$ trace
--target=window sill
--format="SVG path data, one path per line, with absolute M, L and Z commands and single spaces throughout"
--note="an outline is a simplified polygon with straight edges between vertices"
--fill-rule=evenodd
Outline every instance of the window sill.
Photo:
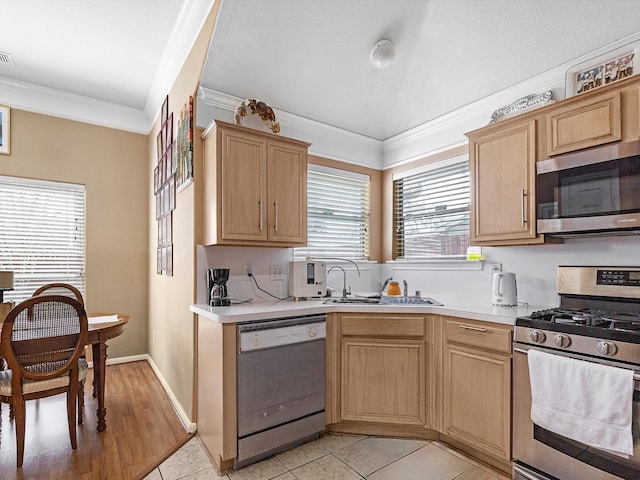
M 459 271 L 479 271 L 483 270 L 484 264 L 484 260 L 448 259 L 436 259 L 432 260 L 398 260 L 385 262 L 386 264 L 391 265 L 394 269 L 403 270 L 436 270 Z

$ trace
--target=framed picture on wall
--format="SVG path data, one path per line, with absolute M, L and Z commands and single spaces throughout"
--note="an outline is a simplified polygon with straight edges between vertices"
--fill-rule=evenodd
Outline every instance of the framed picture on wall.
M 174 141 L 171 146 L 170 152 L 168 155 L 169 158 L 171 158 L 171 173 L 172 175 L 176 173 L 177 161 L 177 141 Z
M 2 105 L 0 105 L 0 154 L 10 154 L 10 107 Z
M 157 156 L 159 162 L 163 154 L 162 136 L 162 132 L 161 130 L 158 134 L 157 139 Z
M 175 203 L 176 193 L 176 188 L 175 175 L 172 175 L 169 180 L 168 182 L 169 204 L 169 211 L 173 211 L 176 207 Z
M 164 230 L 165 234 L 164 241 L 165 244 L 169 244 L 172 243 L 172 213 L 169 212 L 165 217 L 164 219 L 165 225 Z
M 166 213 L 165 214 L 170 212 L 169 205 L 169 187 L 168 183 L 165 183 L 162 189 L 163 203 L 163 213 Z
M 165 170 L 164 175 L 164 182 L 168 181 L 172 174 L 172 157 L 171 153 L 172 149 L 171 146 L 169 146 L 164 157 L 164 166 Z
M 565 97 L 569 97 L 583 93 L 617 81 L 638 73 L 638 63 L 640 55 L 640 43 L 632 43 L 597 56 L 579 64 L 573 66 L 567 71 L 565 83 Z
M 165 247 L 166 251 L 166 266 L 165 270 L 167 275 L 169 276 L 173 276 L 173 245 L 167 245 L 169 246 Z
M 168 120 L 165 125 L 166 129 L 167 147 L 172 143 L 173 137 L 173 112 L 169 115 Z
M 160 187 L 159 170 L 158 166 L 157 165 L 154 169 L 154 193 L 157 193 Z
M 161 114 L 161 125 L 162 125 L 167 121 L 169 108 L 168 105 L 168 95 L 167 95 L 162 105 Z
M 177 150 L 176 181 L 177 192 L 181 191 L 193 182 L 193 98 L 189 97 L 188 103 L 181 109 L 178 121 L 178 127 L 176 136 Z

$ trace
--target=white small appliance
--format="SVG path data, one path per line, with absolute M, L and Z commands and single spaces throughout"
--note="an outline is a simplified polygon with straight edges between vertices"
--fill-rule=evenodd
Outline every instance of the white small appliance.
M 517 298 L 517 292 L 516 275 L 512 272 L 497 272 L 493 274 L 492 285 L 492 304 L 499 306 L 517 306 L 518 303 Z
M 326 263 L 322 261 L 307 260 L 303 261 L 294 261 L 289 263 L 289 295 L 296 299 L 319 298 L 323 297 L 326 292 Z

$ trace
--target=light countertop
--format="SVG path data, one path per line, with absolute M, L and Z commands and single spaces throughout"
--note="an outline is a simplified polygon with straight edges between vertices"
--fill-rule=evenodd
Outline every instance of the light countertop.
M 210 320 L 221 323 L 238 323 L 259 320 L 324 313 L 347 312 L 355 313 L 359 312 L 397 314 L 404 313 L 440 314 L 469 319 L 512 325 L 517 317 L 530 315 L 532 312 L 552 307 L 545 305 L 520 305 L 516 307 L 493 306 L 490 302 L 475 302 L 456 299 L 439 298 L 435 299 L 444 304 L 443 306 L 427 305 L 331 304 L 324 304 L 325 299 L 296 301 L 292 300 L 274 301 L 255 301 L 251 303 L 233 305 L 226 307 L 213 307 L 201 304 L 191 305 L 190 311 Z

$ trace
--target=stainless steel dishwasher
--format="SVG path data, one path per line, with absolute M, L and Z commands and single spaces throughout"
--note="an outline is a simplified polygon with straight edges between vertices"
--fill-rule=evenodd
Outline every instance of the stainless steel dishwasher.
M 304 442 L 318 437 L 325 427 L 326 377 L 326 315 L 312 315 L 238 324 L 239 348 L 237 359 L 237 383 L 238 453 L 235 463 L 236 469 Z

